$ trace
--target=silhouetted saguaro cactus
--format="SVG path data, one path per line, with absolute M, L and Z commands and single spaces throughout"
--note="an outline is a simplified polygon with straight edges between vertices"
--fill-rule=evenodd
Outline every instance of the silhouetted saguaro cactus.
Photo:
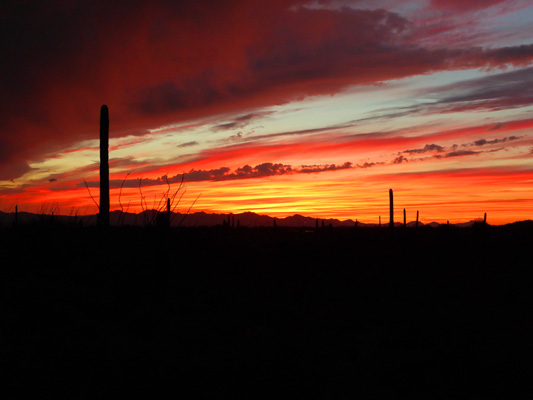
M 418 228 L 419 222 L 419 211 L 417 210 L 416 218 L 416 222 L 415 227 Z
M 109 114 L 107 105 L 102 105 L 100 116 L 100 201 L 98 219 L 99 226 L 104 227 L 109 227 L 109 222 L 110 197 L 109 194 L 109 156 L 108 152 L 109 144 Z
M 483 221 L 485 225 L 487 222 L 487 213 L 484 213 L 484 221 Z
M 405 229 L 407 224 L 406 217 L 406 210 L 404 207 L 403 212 L 403 225 Z
M 389 226 L 390 228 L 394 228 L 394 214 L 393 195 L 393 190 L 391 189 L 389 189 L 389 194 L 390 212 L 390 219 Z

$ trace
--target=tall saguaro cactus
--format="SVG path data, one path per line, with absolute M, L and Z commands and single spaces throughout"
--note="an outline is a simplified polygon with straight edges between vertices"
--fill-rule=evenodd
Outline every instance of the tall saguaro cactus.
M 109 183 L 109 114 L 107 105 L 102 105 L 100 116 L 100 200 L 98 224 L 102 227 L 109 227 L 109 212 L 110 206 Z
M 389 189 L 389 193 L 390 211 L 390 219 L 389 226 L 390 228 L 394 228 L 394 214 L 393 195 L 393 190 L 391 189 Z

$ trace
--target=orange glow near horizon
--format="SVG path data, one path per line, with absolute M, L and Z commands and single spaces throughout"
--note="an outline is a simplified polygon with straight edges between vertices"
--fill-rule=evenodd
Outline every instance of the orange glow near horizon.
M 185 213 L 196 198 L 200 195 L 190 212 L 233 213 L 254 212 L 258 214 L 281 218 L 297 214 L 318 218 L 355 219 L 367 223 L 377 223 L 380 215 L 383 222 L 388 221 L 388 188 L 394 189 L 396 221 L 402 220 L 403 209 L 406 209 L 408 221 L 414 220 L 418 209 L 421 222 L 464 222 L 481 218 L 486 211 L 490 224 L 497 225 L 528 219 L 533 215 L 533 171 L 478 170 L 450 171 L 391 175 L 375 170 L 358 170 L 356 175 L 353 170 L 335 171 L 318 174 L 292 175 L 225 181 L 195 182 L 186 185 L 175 199 L 183 195 L 175 211 Z M 80 188 L 76 190 L 34 192 L 23 198 L 19 196 L 12 198 L 12 211 L 15 203 L 19 203 L 19 211 L 28 211 L 47 214 L 82 215 L 97 213 L 97 209 L 86 188 Z M 140 202 L 141 192 L 145 199 L 145 208 L 151 209 L 163 204 L 167 185 L 134 188 L 112 189 L 111 194 L 111 209 L 137 213 L 142 211 Z M 91 194 L 98 203 L 98 188 L 91 188 Z M 170 192 L 171 196 L 177 189 L 178 184 L 172 184 Z
M 111 209 L 136 213 L 161 206 L 168 192 L 172 196 L 179 187 L 179 174 L 185 173 L 185 187 L 176 195 L 175 212 L 185 212 L 200 195 L 190 212 L 203 211 L 207 213 L 238 213 L 249 212 L 281 218 L 297 214 L 318 218 L 355 219 L 369 224 L 388 220 L 388 189 L 393 188 L 395 195 L 395 213 L 400 220 L 405 207 L 409 220 L 414 220 L 418 209 L 421 222 L 464 222 L 480 218 L 487 212 L 491 224 L 498 225 L 531 218 L 533 214 L 533 168 L 531 157 L 533 120 L 529 119 L 504 123 L 493 133 L 494 124 L 431 132 L 419 129 L 416 136 L 408 137 L 396 134 L 372 136 L 354 134 L 344 130 L 333 135 L 319 132 L 303 139 L 294 138 L 278 143 L 245 143 L 223 146 L 199 152 L 197 157 L 188 162 L 158 166 L 140 157 L 131 165 L 128 159 L 111 158 L 111 180 L 118 182 L 111 190 Z M 97 163 L 92 162 L 79 170 L 67 170 L 58 176 L 61 182 L 36 177 L 33 184 L 2 196 L 1 211 L 12 211 L 17 204 L 20 210 L 43 214 L 84 215 L 97 213 L 99 197 Z M 50 163 L 70 162 L 72 154 L 92 160 L 96 157 L 94 146 L 81 146 L 79 153 L 69 150 L 50 158 Z M 270 164 L 261 171 L 261 163 L 275 159 L 279 166 L 289 164 L 280 172 Z M 136 184 L 140 178 L 160 182 L 160 184 Z M 243 174 L 245 162 L 248 166 L 247 176 L 231 176 L 241 169 Z M 112 154 L 121 155 L 122 147 L 116 145 Z M 129 146 L 138 146 L 143 141 L 129 140 Z M 175 181 L 168 188 L 164 175 Z M 83 183 L 84 179 L 92 184 L 88 191 Z M 336 164 L 320 164 L 323 158 Z M 347 160 L 351 163 L 349 167 L 340 168 Z M 127 176 L 129 184 L 120 189 Z M 314 166 L 318 172 L 305 171 Z
M 180 183 L 152 185 L 137 185 L 138 178 L 164 181 L 164 174 L 170 178 L 185 172 L 186 178 L 202 171 L 217 171 L 227 162 L 236 167 L 226 169 L 230 175 L 247 162 L 253 168 L 264 161 L 275 159 L 282 162 L 319 163 L 322 158 L 335 161 L 338 167 L 348 160 L 353 163 L 350 168 L 303 173 L 298 165 L 281 175 L 274 171 L 268 176 L 253 176 L 235 179 L 229 176 L 213 177 L 190 182 L 185 179 L 185 187 L 178 193 L 176 200 L 183 195 L 175 211 L 186 212 L 195 199 L 200 195 L 190 212 L 203 211 L 209 213 L 234 213 L 253 212 L 280 218 L 298 214 L 318 218 L 350 219 L 370 223 L 388 220 L 388 189 L 394 189 L 396 215 L 401 216 L 405 207 L 409 220 L 414 220 L 418 209 L 421 222 L 464 222 L 483 217 L 487 213 L 491 224 L 498 225 L 531 218 L 533 210 L 533 167 L 529 150 L 533 143 L 530 135 L 533 121 L 529 120 L 507 122 L 499 128 L 496 136 L 490 135 L 493 124 L 430 133 L 422 131 L 411 137 L 396 136 L 376 138 L 339 133 L 340 139 L 320 133 L 304 141 L 293 139 L 284 143 L 230 145 L 200 153 L 198 160 L 176 165 L 151 166 L 149 162 L 140 160 L 135 164 L 140 170 L 128 171 L 129 165 L 116 158 L 111 161 L 111 179 L 121 183 L 127 176 L 132 184 L 111 189 L 111 209 L 139 213 L 144 209 L 159 208 L 168 191 L 172 197 Z M 99 181 L 95 163 L 80 172 L 67 172 L 61 175 L 61 183 L 43 181 L 20 192 L 3 195 L 1 211 L 11 211 L 17 203 L 20 209 L 36 213 L 77 214 L 94 214 L 98 212 L 97 206 L 99 191 L 94 182 Z M 82 183 L 83 179 L 94 183 L 90 189 L 93 200 Z M 430 149 L 426 147 L 431 143 L 440 143 Z M 94 158 L 94 148 L 86 150 Z M 53 160 L 61 160 L 63 156 L 56 156 Z M 131 141 L 134 147 L 140 141 Z M 145 197 L 141 206 L 141 194 Z M 454 144 L 461 139 L 463 144 Z

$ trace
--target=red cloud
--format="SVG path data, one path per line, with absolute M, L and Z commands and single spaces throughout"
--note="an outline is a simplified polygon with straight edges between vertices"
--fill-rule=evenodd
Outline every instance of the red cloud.
M 427 49 L 409 40 L 410 21 L 395 13 L 385 10 L 334 10 L 301 8 L 301 1 L 276 1 L 262 2 L 242 1 L 205 3 L 201 1 L 112 3 L 100 1 L 72 3 L 45 8 L 39 5 L 5 6 L 3 22 L 4 35 L 0 39 L 4 61 L 0 66 L 1 85 L 0 98 L 3 106 L 0 112 L 0 179 L 15 178 L 28 169 L 27 161 L 80 140 L 97 136 L 100 105 L 106 103 L 110 109 L 111 135 L 116 137 L 182 120 L 197 118 L 212 114 L 284 103 L 298 97 L 335 92 L 349 85 L 372 83 L 443 70 L 529 64 L 533 59 L 533 45 L 502 48 Z

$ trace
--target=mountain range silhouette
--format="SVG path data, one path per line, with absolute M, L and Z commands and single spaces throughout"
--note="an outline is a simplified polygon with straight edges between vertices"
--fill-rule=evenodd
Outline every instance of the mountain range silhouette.
M 277 227 L 311 228 L 320 227 L 332 227 L 336 228 L 343 227 L 350 228 L 355 227 L 356 221 L 351 219 L 343 220 L 332 218 L 317 218 L 296 214 L 282 218 L 274 217 L 248 212 L 233 214 L 197 212 L 188 214 L 173 212 L 171 216 L 171 226 L 196 227 L 211 227 L 227 223 L 229 216 L 234 227 L 272 227 L 275 221 Z M 20 224 L 47 221 L 52 221 L 71 224 L 92 225 L 96 223 L 96 215 L 46 215 L 24 212 L 19 212 L 18 217 Z M 147 210 L 137 214 L 119 211 L 110 211 L 110 223 L 114 226 L 142 226 L 156 219 L 157 211 L 153 210 Z M 14 220 L 14 213 L 0 212 L 0 226 L 10 226 Z M 450 223 L 453 227 L 470 227 L 476 224 L 476 219 L 464 222 Z M 439 227 L 447 224 L 434 221 L 425 224 L 419 221 L 419 226 Z M 357 227 L 363 228 L 368 227 L 378 227 L 379 223 L 365 223 L 357 220 Z M 408 221 L 407 227 L 415 227 L 416 221 Z M 394 226 L 403 227 L 403 222 L 396 221 Z M 389 222 L 381 224 L 384 229 Z

